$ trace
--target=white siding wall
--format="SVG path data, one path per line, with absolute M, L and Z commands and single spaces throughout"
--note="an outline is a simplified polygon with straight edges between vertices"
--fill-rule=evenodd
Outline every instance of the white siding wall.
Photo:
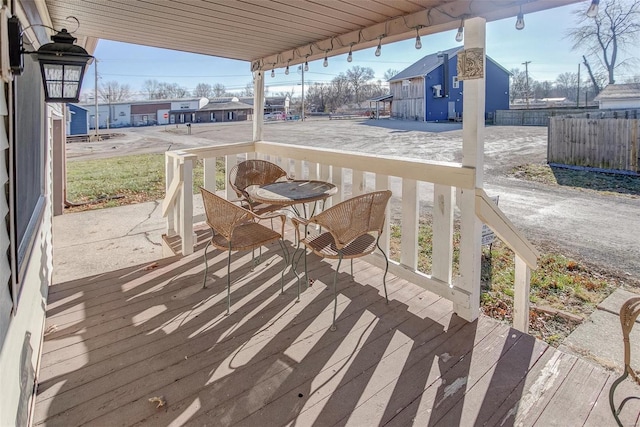
M 392 117 L 397 118 L 424 121 L 424 108 L 425 104 L 424 93 L 424 78 L 415 78 L 409 80 L 410 84 L 404 88 L 402 82 L 392 82 L 390 86 L 390 91 L 393 96 L 392 111 Z
M 631 99 L 609 100 L 601 100 L 599 103 L 599 109 L 627 109 L 640 108 L 640 98 L 636 99 Z

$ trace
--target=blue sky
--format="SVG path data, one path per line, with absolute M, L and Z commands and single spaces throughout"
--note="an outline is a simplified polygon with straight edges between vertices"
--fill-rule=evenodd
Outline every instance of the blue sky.
M 98 68 L 100 81 L 116 81 L 129 84 L 134 93 L 140 92 L 144 80 L 155 79 L 161 82 L 176 83 L 191 90 L 200 82 L 212 84 L 221 83 L 230 91 L 239 91 L 252 81 L 250 63 L 207 56 L 100 40 L 94 54 L 99 59 Z M 565 37 L 567 29 L 575 25 L 572 10 L 586 10 L 587 4 L 579 3 L 536 13 L 525 15 L 526 28 L 519 32 L 514 28 L 515 18 L 487 23 L 487 54 L 507 69 L 517 68 L 524 69 L 523 62 L 530 61 L 529 72 L 532 79 L 553 81 L 562 72 L 577 72 L 582 53 L 571 51 L 571 42 Z M 455 40 L 455 30 L 434 35 L 422 37 L 422 49 L 416 51 L 413 39 L 382 46 L 382 56 L 375 57 L 373 48 L 354 52 L 352 64 L 346 61 L 346 55 L 331 57 L 327 68 L 322 66 L 322 60 L 309 63 L 309 70 L 305 75 L 305 83 L 327 82 L 354 65 L 373 68 L 376 79 L 382 79 L 387 69 L 402 70 L 426 55 L 460 45 Z M 300 91 L 300 74 L 292 67 L 289 76 L 284 74 L 284 69 L 276 69 L 276 78 L 266 75 L 265 84 L 269 93 L 274 94 L 281 91 Z M 92 65 L 86 72 L 83 93 L 93 93 L 94 83 L 94 73 Z M 581 73 L 586 77 L 584 66 Z

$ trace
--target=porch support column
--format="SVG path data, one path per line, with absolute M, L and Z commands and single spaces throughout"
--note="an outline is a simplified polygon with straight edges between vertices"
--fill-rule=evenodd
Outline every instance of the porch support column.
M 254 79 L 254 98 L 253 131 L 253 142 L 260 141 L 263 139 L 264 104 L 264 70 L 258 70 L 253 73 Z
M 463 166 L 475 168 L 475 185 L 478 189 L 483 187 L 483 170 L 485 95 L 486 61 L 485 44 L 486 19 L 482 18 L 472 18 L 465 21 L 464 30 L 464 49 L 481 48 L 484 74 L 481 78 L 469 79 L 464 79 L 463 116 Z M 475 189 L 459 189 L 457 202 L 461 212 L 460 267 L 460 287 L 469 293 L 469 309 L 454 304 L 454 311 L 461 317 L 468 321 L 474 321 L 479 316 L 481 261 L 482 250 L 481 241 L 482 224 L 475 212 Z

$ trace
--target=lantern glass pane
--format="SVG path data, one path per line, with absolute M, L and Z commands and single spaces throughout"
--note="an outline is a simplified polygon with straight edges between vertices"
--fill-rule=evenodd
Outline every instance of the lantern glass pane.
M 66 98 L 74 98 L 76 97 L 78 92 L 79 86 L 78 82 L 65 82 L 63 87 L 64 91 L 63 97 Z
M 62 97 L 62 89 L 63 87 L 62 82 L 58 81 L 46 81 L 48 97 L 53 98 L 58 98 Z
M 67 82 L 78 82 L 80 78 L 82 69 L 82 66 L 74 65 L 65 65 L 64 68 L 64 80 Z
M 45 79 L 48 81 L 61 81 L 63 78 L 63 65 L 55 64 L 44 64 L 43 68 L 44 72 Z

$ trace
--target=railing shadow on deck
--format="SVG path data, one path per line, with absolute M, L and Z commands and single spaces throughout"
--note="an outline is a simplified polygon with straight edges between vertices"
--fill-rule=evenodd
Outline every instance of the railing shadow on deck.
M 310 256 L 310 276 L 316 280 L 296 304 L 295 280 L 289 272 L 284 295 L 280 293 L 280 271 L 283 262 L 276 244 L 264 252 L 265 261 L 251 272 L 250 254 L 233 255 L 232 315 L 225 316 L 226 253 L 210 252 L 210 271 L 215 280 L 202 290 L 202 252 L 145 269 L 145 265 L 57 286 L 51 294 L 48 316 L 60 323 L 58 330 L 47 337 L 42 370 L 45 376 L 38 391 L 35 423 L 77 425 L 88 422 L 100 425 L 145 423 L 155 425 L 186 422 L 222 425 L 279 425 L 290 424 L 345 425 L 350 419 L 375 424 L 405 425 L 420 418 L 422 425 L 461 424 L 466 396 L 474 381 L 491 380 L 485 395 L 474 400 L 479 420 L 495 416 L 499 401 L 521 398 L 523 378 L 534 358 L 534 339 L 511 329 L 507 337 L 491 335 L 497 325 L 492 322 L 466 322 L 452 313 L 449 303 L 395 277 L 389 281 L 390 303 L 385 304 L 380 287 L 381 272 L 365 263 L 358 263 L 354 282 L 347 273 L 339 273 L 339 312 L 336 332 L 330 332 L 333 294 L 324 288 L 332 279 L 334 265 Z M 473 366 L 483 362 L 493 364 L 494 347 L 503 356 L 518 347 L 517 357 L 501 358 L 491 373 L 474 378 Z M 167 403 L 159 408 L 148 399 L 161 396 Z

